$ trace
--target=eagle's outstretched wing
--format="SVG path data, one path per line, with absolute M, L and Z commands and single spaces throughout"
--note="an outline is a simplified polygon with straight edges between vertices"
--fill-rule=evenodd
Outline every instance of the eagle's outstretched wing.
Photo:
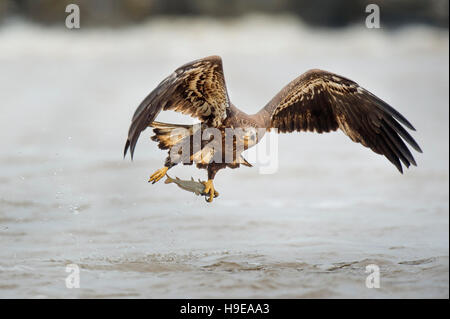
M 416 165 L 414 158 L 402 138 L 418 152 L 422 152 L 419 146 L 411 136 L 399 123 L 412 130 L 416 129 L 398 112 L 386 103 L 354 82 L 341 76 L 324 71 L 315 69 L 307 72 L 291 82 L 268 103 L 263 110 L 269 118 L 269 128 L 277 128 L 279 132 L 308 131 L 315 131 L 319 133 L 334 131 L 339 128 L 354 141 L 372 149 L 375 153 L 382 154 L 397 167 L 399 171 L 403 172 L 401 162 L 408 168 L 411 164 Z
M 180 67 L 164 80 L 143 100 L 135 112 L 132 121 L 129 131 L 124 151 L 124 157 L 130 147 L 131 157 L 133 157 L 135 147 L 140 134 L 144 130 L 151 124 L 161 110 L 171 110 L 195 117 L 213 127 L 218 127 L 226 117 L 226 110 L 229 106 L 229 100 L 225 82 L 221 58 L 218 56 L 211 56 L 188 63 Z

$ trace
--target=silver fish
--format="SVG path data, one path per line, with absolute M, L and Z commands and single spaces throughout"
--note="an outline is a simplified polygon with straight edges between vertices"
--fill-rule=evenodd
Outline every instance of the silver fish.
M 165 184 L 175 183 L 173 184 L 175 184 L 182 189 L 187 191 L 192 192 L 197 195 L 208 196 L 209 196 L 209 194 L 204 192 L 205 187 L 204 182 L 200 181 L 200 179 L 197 181 L 194 180 L 192 176 L 190 180 L 183 180 L 177 177 L 173 178 L 171 178 L 167 173 L 166 175 L 167 179 L 165 180 Z M 214 197 L 218 197 L 220 195 L 219 194 L 216 190 L 214 193 Z

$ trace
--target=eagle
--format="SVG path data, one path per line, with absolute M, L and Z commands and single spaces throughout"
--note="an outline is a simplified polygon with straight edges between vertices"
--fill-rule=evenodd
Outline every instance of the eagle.
M 226 86 L 221 56 L 209 56 L 183 65 L 162 81 L 140 104 L 133 115 L 124 150 L 124 158 L 130 149 L 132 160 L 138 139 L 142 131 L 149 127 L 153 128 L 154 135 L 150 138 L 157 142 L 160 149 L 170 151 L 163 167 L 150 176 L 149 182 L 155 183 L 165 176 L 168 170 L 179 163 L 190 165 L 195 163 L 198 168 L 207 170 L 208 179 L 204 183 L 204 192 L 209 202 L 218 194 L 213 183 L 216 173 L 223 168 L 236 168 L 241 165 L 252 166 L 242 156 L 242 152 L 258 143 L 266 131 L 275 130 L 279 133 L 286 133 L 306 131 L 324 133 L 341 130 L 354 142 L 358 143 L 385 157 L 403 174 L 403 166 L 418 165 L 405 142 L 418 152 L 422 153 L 421 148 L 405 128 L 415 131 L 413 125 L 401 114 L 385 102 L 353 81 L 340 75 L 318 69 L 309 70 L 289 83 L 256 114 L 246 114 L 231 103 Z M 200 123 L 191 125 L 163 123 L 154 120 L 160 112 L 169 110 L 188 115 L 200 121 Z M 194 139 L 209 129 L 220 132 L 221 138 Z M 231 150 L 232 156 L 224 161 L 224 154 Z M 235 135 L 231 140 L 226 138 L 231 134 Z

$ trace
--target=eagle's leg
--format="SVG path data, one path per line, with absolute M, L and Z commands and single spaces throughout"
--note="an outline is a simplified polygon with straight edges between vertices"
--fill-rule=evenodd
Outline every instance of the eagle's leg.
M 205 185 L 204 193 L 205 193 L 209 194 L 209 198 L 206 200 L 211 203 L 214 197 L 214 193 L 216 192 L 217 193 L 214 188 L 213 181 L 212 179 L 208 179 L 208 181 L 202 183 Z
M 165 166 L 164 167 L 155 171 L 150 177 L 148 181 L 148 182 L 152 182 L 152 184 L 156 183 L 157 182 L 166 175 L 167 171 L 168 171 L 169 167 Z
M 225 165 L 217 164 L 209 164 L 207 168 L 208 174 L 208 181 L 204 182 L 202 182 L 205 186 L 204 193 L 210 194 L 209 195 L 208 202 L 212 202 L 214 197 L 216 197 L 220 194 L 215 190 L 214 186 L 213 181 L 216 174 L 220 169 L 225 167 Z
M 150 177 L 148 181 L 148 182 L 152 182 L 152 184 L 156 183 L 157 182 L 165 176 L 168 170 L 172 167 L 176 165 L 176 163 L 171 162 L 170 157 L 171 156 L 168 156 L 165 162 L 164 167 L 155 171 Z

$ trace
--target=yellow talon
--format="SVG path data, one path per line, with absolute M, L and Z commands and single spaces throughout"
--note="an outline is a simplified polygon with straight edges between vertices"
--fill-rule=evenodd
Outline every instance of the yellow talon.
M 209 180 L 205 182 L 201 182 L 205 185 L 204 193 L 207 194 L 209 194 L 208 202 L 212 202 L 214 197 L 216 197 L 220 194 L 214 189 L 213 181 L 214 180 L 210 179 Z
M 147 182 L 152 182 L 152 184 L 156 183 L 157 182 L 166 175 L 166 171 L 167 172 L 169 168 L 168 167 L 164 167 L 156 171 L 151 175 L 149 181 Z

